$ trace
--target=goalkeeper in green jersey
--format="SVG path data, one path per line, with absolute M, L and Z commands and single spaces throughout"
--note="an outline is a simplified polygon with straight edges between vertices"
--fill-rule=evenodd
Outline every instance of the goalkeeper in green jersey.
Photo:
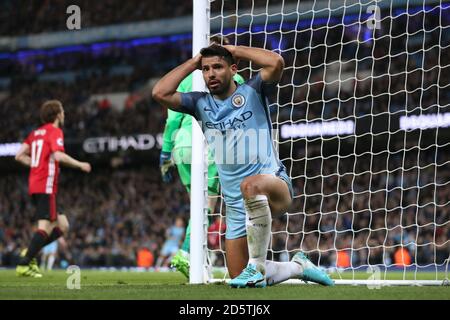
M 191 158 L 192 138 L 191 134 L 192 128 L 192 116 L 187 114 L 173 111 L 168 108 L 168 115 L 163 135 L 163 144 L 160 156 L 160 168 L 163 181 L 167 183 L 172 182 L 172 176 L 170 170 L 172 166 L 176 165 L 182 183 L 190 194 L 191 178 Z M 214 212 L 215 206 L 219 192 L 219 183 L 217 167 L 214 162 L 212 153 L 208 149 L 208 192 L 209 196 L 208 207 L 210 213 Z M 185 238 L 181 248 L 173 258 L 170 264 L 174 267 L 189 279 L 190 228 L 190 221 L 189 221 L 186 232 Z M 191 92 L 193 75 L 191 74 L 180 83 L 177 92 Z M 240 75 L 236 74 L 233 79 L 239 84 L 244 83 L 244 80 Z M 221 39 L 216 37 L 212 37 L 210 42 L 221 43 Z M 228 45 L 229 41 L 225 38 L 223 38 L 223 43 Z

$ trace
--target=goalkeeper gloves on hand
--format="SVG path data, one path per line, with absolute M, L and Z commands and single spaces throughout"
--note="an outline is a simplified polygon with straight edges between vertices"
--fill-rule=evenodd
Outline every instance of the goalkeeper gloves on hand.
M 160 168 L 163 182 L 167 183 L 172 181 L 172 175 L 170 171 L 170 169 L 173 165 L 173 163 L 171 159 L 171 152 L 166 152 L 162 151 L 160 155 Z

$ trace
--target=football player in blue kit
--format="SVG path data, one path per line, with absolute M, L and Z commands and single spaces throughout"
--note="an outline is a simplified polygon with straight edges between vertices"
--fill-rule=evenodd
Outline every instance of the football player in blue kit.
M 273 144 L 272 131 L 267 95 L 268 90 L 279 82 L 284 68 L 284 60 L 280 55 L 268 50 L 243 46 L 222 46 L 214 44 L 201 50 L 199 54 L 169 72 L 154 86 L 152 94 L 154 99 L 164 106 L 176 111 L 189 114 L 198 120 L 214 156 L 218 168 L 219 178 L 226 205 L 226 239 L 225 243 L 228 271 L 232 280 L 228 283 L 233 287 L 263 287 L 281 282 L 291 278 L 295 278 L 327 285 L 335 284 L 327 274 L 316 266 L 301 252 L 296 253 L 290 262 L 278 262 L 266 260 L 267 252 L 271 234 L 271 223 L 272 215 L 284 214 L 292 202 L 293 191 L 291 182 Z M 197 69 L 201 70 L 209 92 L 198 92 L 182 93 L 176 91 L 181 80 Z M 253 77 L 239 86 L 233 79 L 237 71 L 236 60 L 248 60 L 261 67 L 260 71 Z

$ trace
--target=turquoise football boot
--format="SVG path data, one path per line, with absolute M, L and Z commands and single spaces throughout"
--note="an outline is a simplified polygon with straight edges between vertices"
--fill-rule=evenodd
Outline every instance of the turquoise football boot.
M 320 284 L 326 286 L 334 286 L 334 281 L 329 277 L 327 273 L 323 271 L 318 267 L 313 264 L 306 256 L 303 252 L 297 252 L 293 257 L 291 261 L 296 263 L 300 265 L 303 269 L 303 273 L 298 278 L 306 282 L 312 282 Z
M 242 272 L 240 275 L 230 281 L 229 285 L 234 288 L 247 288 L 245 287 L 254 288 L 261 288 L 266 287 L 267 283 L 266 284 L 266 279 L 264 275 L 256 269 L 256 266 L 250 263 Z

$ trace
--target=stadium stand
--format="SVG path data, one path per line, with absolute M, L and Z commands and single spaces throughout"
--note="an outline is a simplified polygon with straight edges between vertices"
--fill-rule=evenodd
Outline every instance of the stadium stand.
M 313 262 L 330 266 L 335 265 L 336 249 L 348 247 L 353 236 L 352 262 L 354 266 L 366 263 L 383 263 L 383 259 L 393 260 L 399 240 L 413 253 L 418 244 L 417 260 L 422 266 L 432 262 L 441 263 L 448 257 L 448 248 L 436 246 L 436 261 L 432 251 L 435 247 L 422 244 L 434 242 L 439 244 L 450 238 L 450 223 L 435 229 L 433 222 L 443 224 L 450 214 L 448 206 L 437 212 L 428 203 L 444 204 L 450 192 L 450 171 L 436 178 L 441 187 L 424 187 L 432 177 L 433 167 L 418 170 L 414 165 L 418 155 L 415 151 L 391 154 L 389 160 L 411 170 L 393 170 L 387 179 L 387 175 L 354 174 L 354 156 L 340 158 L 340 173 L 335 172 L 337 157 L 324 162 L 314 161 L 322 150 L 318 147 L 308 147 L 308 160 L 299 163 L 285 162 L 293 176 L 300 176 L 305 164 L 311 172 L 322 172 L 325 176 L 317 176 L 318 182 L 306 195 L 302 195 L 304 181 L 301 177 L 294 180 L 295 194 L 299 196 L 293 204 L 297 212 L 304 210 L 307 216 L 290 216 L 288 233 L 282 231 L 286 230 L 286 218 L 274 219 L 272 249 L 276 260 L 286 259 L 286 250 L 295 250 L 302 236 L 305 250 L 309 251 Z M 161 108 L 148 96 L 151 81 L 190 56 L 190 38 L 175 42 L 129 45 L 124 41 L 97 47 L 87 45 L 76 51 L 53 54 L 43 51 L 24 58 L 14 55 L 0 62 L 0 89 L 6 97 L 0 100 L 0 143 L 21 141 L 38 122 L 38 106 L 46 99 L 59 98 L 66 108 L 67 122 L 64 130 L 67 141 L 80 141 L 91 136 L 149 133 L 156 134 L 162 132 L 165 118 Z M 62 172 L 60 201 L 71 220 L 71 230 L 67 238 L 68 249 L 60 252 L 59 261 L 85 266 L 136 266 L 137 250 L 146 246 L 157 258 L 164 242 L 164 234 L 176 215 L 188 218 L 189 199 L 180 184 L 167 185 L 162 183 L 155 163 L 141 159 L 138 166 L 98 167 L 87 177 L 68 170 Z M 417 67 L 419 56 L 398 55 L 387 65 L 385 49 L 387 45 L 380 40 L 373 54 L 384 59 L 371 61 L 372 49 L 361 47 L 358 73 L 363 76 L 374 64 L 375 76 L 369 83 L 363 80 L 352 83 L 348 91 L 341 90 L 337 99 L 333 87 L 325 89 L 326 105 L 322 101 L 324 69 L 316 67 L 323 61 L 323 46 L 318 46 L 311 54 L 291 51 L 282 52 L 287 65 L 297 65 L 284 73 L 279 96 L 281 120 L 297 119 L 344 118 L 352 115 L 361 116 L 369 112 L 375 115 L 390 112 L 413 111 L 419 104 L 425 109 L 424 114 L 437 112 L 437 105 L 450 105 L 450 90 L 442 90 L 437 96 L 436 82 L 443 89 L 450 81 L 450 54 L 440 53 L 442 68 Z M 3 172 L 0 181 L 0 266 L 15 266 L 20 250 L 29 239 L 30 221 L 33 212 L 27 193 L 25 172 L 17 169 L 12 172 Z M 158 7 L 152 1 L 97 2 L 81 1 L 80 7 L 89 2 L 89 11 L 83 11 L 86 27 L 148 20 L 185 14 L 191 10 L 191 3 L 172 5 L 170 0 Z M 51 12 L 60 6 L 64 8 L 69 1 L 31 1 L 30 10 L 12 6 L 13 10 L 0 10 L 0 20 L 9 22 L 1 25 L 0 35 L 14 36 L 61 30 L 65 25 L 65 20 Z M 438 32 L 429 32 L 427 60 L 435 60 L 440 50 L 436 43 L 448 53 L 449 36 L 442 40 Z M 342 51 L 343 57 L 329 55 L 330 62 L 348 57 L 348 72 L 355 72 L 350 60 L 355 47 L 335 45 L 336 54 Z M 315 34 L 334 44 L 340 41 L 342 30 L 336 28 Z M 119 105 L 111 106 L 111 102 L 101 96 L 123 92 L 127 98 Z M 401 215 L 393 214 L 408 198 L 417 199 L 422 206 L 409 206 Z M 287 33 L 283 38 L 290 48 L 304 40 Z M 399 230 L 388 226 L 399 224 L 399 216 L 403 219 L 400 223 L 410 237 L 398 238 Z M 371 159 L 359 156 L 357 160 L 362 172 Z M 252 43 L 257 46 L 265 41 L 264 36 L 252 35 Z M 299 142 L 294 144 L 295 153 L 305 153 L 305 147 Z M 420 153 L 426 163 L 442 160 L 425 158 L 435 154 Z M 381 246 L 393 248 L 390 256 L 383 256 Z M 392 45 L 399 48 L 406 39 L 400 37 Z M 339 178 L 339 196 L 331 189 Z M 392 67 L 390 83 L 385 75 L 388 65 Z M 340 207 L 336 209 L 337 196 L 348 197 L 348 201 L 339 200 Z M 383 153 L 376 160 L 385 164 L 387 154 Z M 249 35 L 244 35 L 236 40 L 247 44 Z M 241 64 L 244 77 L 249 76 L 246 64 Z M 335 225 L 340 232 L 334 245 L 334 229 Z M 290 152 L 281 143 L 280 150 L 282 155 Z M 294 86 L 282 85 L 291 82 L 295 70 Z M 371 186 L 375 190 L 386 189 L 369 195 Z M 351 194 L 360 188 L 366 193 Z M 318 79 L 314 84 L 307 83 L 308 79 Z M 423 45 L 417 42 L 411 52 Z M 32 16 L 32 23 L 21 23 Z M 320 212 L 327 214 L 319 220 Z M 426 27 L 431 30 L 435 21 Z M 377 162 L 371 168 L 376 172 Z M 418 225 L 422 226 L 417 238 Z M 403 89 L 406 81 L 408 93 Z M 4 1 L 6 6 L 14 1 Z M 388 228 L 382 228 L 386 220 Z M 317 44 L 324 41 L 316 38 Z

